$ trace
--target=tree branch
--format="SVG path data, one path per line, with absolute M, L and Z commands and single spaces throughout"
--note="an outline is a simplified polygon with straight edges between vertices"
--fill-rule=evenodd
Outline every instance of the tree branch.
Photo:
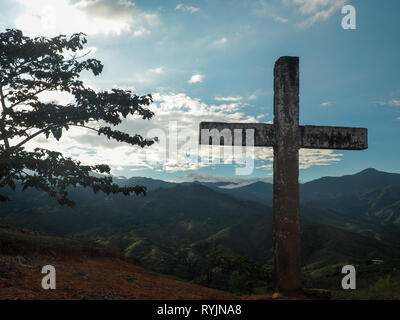
M 0 85 L 0 99 L 3 110 L 7 110 L 8 109 L 5 103 L 5 100 L 3 92 L 3 87 L 4 86 Z
M 51 125 L 47 127 L 40 130 L 33 134 L 29 136 L 25 139 L 13 147 L 17 148 L 21 146 L 32 139 L 40 134 L 45 132 L 46 131 L 50 130 L 52 126 L 54 126 L 55 125 Z
M 0 121 L 0 129 L 2 133 L 5 146 L 5 148 L 6 150 L 10 148 L 9 141 L 7 135 L 7 133 L 4 122 L 5 122 L 5 118 L 7 113 L 7 109 L 8 109 L 6 106 L 3 92 L 3 88 L 4 87 L 0 86 L 0 98 L 1 104 L 3 109 Z
M 27 142 L 34 138 L 40 134 L 45 132 L 51 129 L 54 125 L 51 125 L 47 127 L 40 130 L 29 136 L 25 139 L 19 143 L 15 146 L 14 147 L 16 148 L 21 146 Z M 70 126 L 74 126 L 81 127 L 92 130 L 96 132 L 98 132 L 98 130 L 94 128 L 82 125 L 74 124 L 67 124 Z
M 98 133 L 99 131 L 99 130 L 94 128 L 83 125 L 73 124 L 67 124 L 70 126 L 75 126 L 84 128 L 92 130 Z
M 32 97 L 33 96 L 35 96 L 40 93 L 44 91 L 50 89 L 48 88 L 44 88 L 39 90 L 38 90 L 34 93 L 32 93 L 30 97 L 28 97 L 25 99 L 19 101 L 11 105 L 9 108 L 12 108 L 26 101 Z

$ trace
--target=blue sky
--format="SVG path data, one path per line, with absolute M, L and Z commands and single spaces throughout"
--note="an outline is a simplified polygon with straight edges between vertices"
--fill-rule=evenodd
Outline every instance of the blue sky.
M 98 78 L 85 73 L 84 79 L 87 84 L 98 90 L 120 87 L 132 89 L 137 94 L 152 93 L 155 97 L 153 121 L 145 121 L 132 118 L 122 123 L 121 128 L 131 133 L 154 134 L 165 133 L 164 142 L 148 151 L 143 158 L 139 150 L 113 143 L 79 129 L 66 135 L 61 144 L 41 138 L 34 142 L 90 163 L 107 162 L 112 166 L 114 175 L 145 176 L 169 180 L 212 179 L 271 179 L 272 149 L 256 150 L 253 173 L 242 177 L 235 174 L 236 164 L 199 164 L 181 155 L 159 156 L 170 149 L 171 133 L 167 131 L 169 125 L 177 125 L 178 133 L 185 129 L 196 132 L 199 121 L 228 121 L 265 122 L 273 121 L 273 68 L 275 60 L 283 55 L 300 56 L 300 124 L 365 127 L 369 130 L 369 149 L 364 151 L 305 150 L 301 152 L 300 179 L 304 181 L 328 175 L 335 176 L 357 172 L 369 167 L 392 172 L 400 172 L 400 150 L 397 136 L 400 132 L 400 83 L 398 57 L 400 46 L 398 39 L 400 2 L 393 0 L 378 1 L 374 0 L 272 0 L 256 1 L 242 0 L 166 1 L 90 0 L 70 1 L 29 0 L 7 1 L 0 3 L 0 28 L 20 28 L 29 35 L 51 36 L 82 31 L 87 34 L 90 56 L 101 60 L 106 67 Z M 348 3 L 356 8 L 356 30 L 343 30 L 341 8 Z M 49 93 L 42 98 L 68 101 L 68 95 Z M 199 155 L 198 151 L 192 149 L 191 155 Z M 183 142 L 178 139 L 178 151 Z

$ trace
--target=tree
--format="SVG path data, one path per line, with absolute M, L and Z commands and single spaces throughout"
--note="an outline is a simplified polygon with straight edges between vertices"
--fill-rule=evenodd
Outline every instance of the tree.
M 251 294 L 257 286 L 261 286 L 270 281 L 268 270 L 258 263 L 245 256 L 237 256 L 225 251 L 213 241 L 203 241 L 196 244 L 197 255 L 186 255 L 184 262 L 191 268 L 194 282 L 213 288 L 230 291 L 237 294 Z
M 72 126 L 82 127 L 114 140 L 143 147 L 152 145 L 158 138 L 146 139 L 137 134 L 133 136 L 113 128 L 122 122 L 122 118 L 135 114 L 144 119 L 152 119 L 153 113 L 147 107 L 152 101 L 152 95 L 138 96 L 128 90 L 118 89 L 97 92 L 85 86 L 79 78 L 82 71 L 89 70 L 96 76 L 102 72 L 103 66 L 97 59 L 83 59 L 85 55 L 78 56 L 78 52 L 83 49 L 86 42 L 85 34 L 78 33 L 68 37 L 62 35 L 52 38 L 39 37 L 31 38 L 24 36 L 20 30 L 6 29 L 0 36 L 0 104 L 1 108 L 0 121 L 0 189 L 7 186 L 15 190 L 17 182 L 22 185 L 22 190 L 31 187 L 44 191 L 51 197 L 56 197 L 61 205 L 73 206 L 74 202 L 68 196 L 67 188 L 71 186 L 80 186 L 90 188 L 95 192 L 134 194 L 145 194 L 146 190 L 144 186 L 120 187 L 112 182 L 109 166 L 103 164 L 97 165 L 84 165 L 80 162 L 64 156 L 60 153 L 42 148 L 37 148 L 33 151 L 26 151 L 26 143 L 43 134 L 47 139 L 51 136 L 58 140 Z M 44 103 L 37 98 L 39 94 L 48 91 L 69 92 L 74 98 L 74 104 L 61 105 L 55 102 Z M 0 201 L 5 201 L 9 198 L 0 194 Z M 72 53 L 67 58 L 66 52 Z

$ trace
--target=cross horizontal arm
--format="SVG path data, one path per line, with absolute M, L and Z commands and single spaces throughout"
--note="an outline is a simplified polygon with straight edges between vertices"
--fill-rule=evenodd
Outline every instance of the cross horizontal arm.
M 300 126 L 300 134 L 301 140 L 300 144 L 301 148 L 326 149 L 358 150 L 368 149 L 367 130 L 366 128 L 336 127 L 328 126 Z
M 254 137 L 254 146 L 267 146 L 271 147 L 274 146 L 274 127 L 272 124 L 256 123 L 235 123 L 213 122 L 200 122 L 200 128 L 199 143 L 209 145 L 236 145 L 241 146 L 252 145 L 247 142 Z M 232 140 L 229 140 L 228 136 L 229 134 Z
M 235 123 L 213 122 L 201 122 L 199 140 L 200 144 L 213 145 L 241 145 L 239 146 L 253 145 L 249 139 L 254 133 L 254 146 L 273 147 L 275 144 L 275 129 L 273 124 L 255 123 Z M 338 127 L 324 126 L 300 126 L 300 148 L 325 149 L 362 150 L 368 148 L 367 133 L 367 129 L 363 128 Z

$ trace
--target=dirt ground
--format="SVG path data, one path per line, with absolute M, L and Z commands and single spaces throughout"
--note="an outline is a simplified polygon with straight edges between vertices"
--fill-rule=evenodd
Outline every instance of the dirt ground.
M 239 299 L 239 297 L 232 294 L 170 279 L 163 277 L 118 258 L 113 257 L 79 258 L 65 258 L 61 259 L 53 257 L 27 256 L 12 256 L 0 255 L 0 299 L 217 299 L 224 300 Z M 42 279 L 46 274 L 41 274 L 43 265 L 53 265 L 56 270 L 56 290 L 44 290 L 41 285 Z

